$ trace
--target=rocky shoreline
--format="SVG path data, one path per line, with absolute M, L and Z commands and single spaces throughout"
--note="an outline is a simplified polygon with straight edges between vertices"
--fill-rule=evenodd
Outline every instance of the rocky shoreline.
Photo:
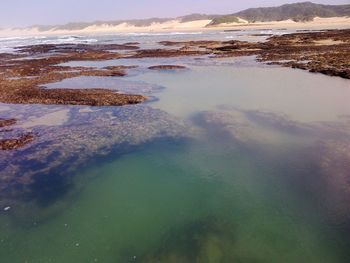
M 109 50 L 134 50 L 139 48 L 131 45 L 71 45 L 63 44 L 61 45 L 43 45 L 20 47 L 16 54 L 0 54 L 0 102 L 4 103 L 27 104 L 50 104 L 104 106 L 118 106 L 143 102 L 146 98 L 140 95 L 122 94 L 102 88 L 93 90 L 83 89 L 78 90 L 64 89 L 45 89 L 41 87 L 46 84 L 61 81 L 64 79 L 81 76 L 95 76 L 120 77 L 126 75 L 125 70 L 129 67 L 110 67 L 101 69 L 78 67 L 59 66 L 58 64 L 73 61 L 96 61 L 120 58 L 119 54 Z
M 146 100 L 145 96 L 134 94 L 121 94 L 103 88 L 94 90 L 83 89 L 77 90 L 66 89 L 56 90 L 41 88 L 46 84 L 61 81 L 68 78 L 83 76 L 98 76 L 121 77 L 126 75 L 126 70 L 131 66 L 111 66 L 103 68 L 62 66 L 59 64 L 75 61 L 100 61 L 116 59 L 165 58 L 188 56 L 209 56 L 213 58 L 247 56 L 256 56 L 257 61 L 265 63 L 306 70 L 313 72 L 350 79 L 350 30 L 329 30 L 316 32 L 301 32 L 270 37 L 264 42 L 256 43 L 236 40 L 228 41 L 187 41 L 183 42 L 163 41 L 158 44 L 168 47 L 164 49 L 140 49 L 138 43 L 114 44 L 98 44 L 94 45 L 80 44 L 60 44 L 56 45 L 48 44 L 18 47 L 15 54 L 0 53 L 0 102 L 5 103 L 28 104 L 52 104 L 75 105 L 108 106 L 117 106 L 140 103 Z M 182 66 L 174 65 L 156 65 L 148 68 L 152 70 L 182 69 Z
M 215 58 L 222 57 L 256 56 L 257 61 L 272 65 L 276 65 L 307 70 L 314 73 L 320 73 L 331 76 L 335 76 L 350 79 L 350 29 L 342 30 L 330 30 L 314 32 L 306 32 L 271 36 L 264 42 L 259 42 L 255 43 L 251 42 L 234 40 L 230 41 L 196 41 L 180 42 L 164 41 L 159 43 L 168 47 L 177 47 L 182 52 L 198 52 L 198 54 L 205 53 Z

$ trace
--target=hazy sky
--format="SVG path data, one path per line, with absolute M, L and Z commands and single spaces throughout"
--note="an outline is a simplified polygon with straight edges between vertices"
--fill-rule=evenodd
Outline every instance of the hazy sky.
M 285 3 L 300 2 L 306 1 L 288 0 L 206 0 L 124 0 L 0 0 L 0 27 L 17 26 L 22 26 L 38 24 L 60 24 L 70 22 L 87 22 L 99 20 L 114 20 L 136 18 L 163 17 L 172 17 L 184 15 L 192 13 L 227 14 L 251 7 L 272 6 L 280 5 Z M 349 4 L 350 0 L 314 0 L 315 3 L 332 4 Z

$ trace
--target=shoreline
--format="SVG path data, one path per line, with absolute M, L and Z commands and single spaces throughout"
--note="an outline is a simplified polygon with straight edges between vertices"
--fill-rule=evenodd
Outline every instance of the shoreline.
M 129 25 L 125 23 L 115 26 L 104 25 L 98 26 L 89 26 L 80 30 L 58 30 L 40 31 L 36 28 L 13 30 L 0 30 L 0 38 L 13 37 L 49 36 L 72 35 L 76 34 L 87 35 L 120 34 L 155 33 L 185 33 L 206 32 L 232 30 L 259 30 L 281 29 L 290 30 L 307 29 L 311 30 L 330 29 L 345 29 L 350 28 L 350 17 L 316 18 L 312 21 L 308 22 L 295 22 L 291 20 L 266 22 L 246 23 L 239 23 L 221 24 L 217 26 L 206 27 L 210 22 L 210 20 L 201 20 L 181 23 L 177 20 L 173 20 L 163 23 L 155 23 L 150 26 L 144 27 L 138 27 Z
M 138 43 L 114 44 L 76 44 L 70 47 L 63 44 L 45 44 L 17 47 L 17 52 L 12 54 L 4 53 L 0 54 L 2 61 L 0 69 L 0 102 L 4 103 L 27 104 L 47 104 L 105 106 L 117 106 L 140 103 L 146 100 L 146 97 L 138 94 L 120 94 L 101 87 L 97 89 L 45 89 L 40 86 L 50 83 L 61 81 L 68 78 L 83 76 L 121 77 L 127 75 L 126 71 L 129 67 L 124 65 L 105 67 L 105 68 L 60 66 L 60 64 L 72 61 L 100 61 L 116 59 L 163 58 L 194 56 L 212 56 L 212 58 L 249 56 L 257 56 L 257 61 L 275 65 L 301 69 L 333 76 L 350 79 L 350 70 L 348 66 L 350 59 L 349 53 L 350 35 L 350 29 L 345 30 L 332 30 L 317 32 L 302 32 L 271 36 L 264 42 L 253 42 L 233 40 L 225 41 L 206 40 L 188 41 L 165 41 L 157 42 L 165 48 L 149 49 L 142 49 Z M 179 65 L 171 65 L 166 68 L 179 68 Z M 164 68 L 164 66 L 157 64 L 155 68 Z

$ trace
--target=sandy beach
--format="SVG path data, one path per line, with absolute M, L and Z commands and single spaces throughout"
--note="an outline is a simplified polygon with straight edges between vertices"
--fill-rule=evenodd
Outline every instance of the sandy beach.
M 6 29 L 0 30 L 0 37 L 27 36 L 57 35 L 76 34 L 95 34 L 118 33 L 141 33 L 186 32 L 191 32 L 219 30 L 229 30 L 280 29 L 280 28 L 287 29 L 341 29 L 350 28 L 350 17 L 342 17 L 322 18 L 316 17 L 313 21 L 307 22 L 296 22 L 292 20 L 249 23 L 243 20 L 239 23 L 234 23 L 222 24 L 215 26 L 207 26 L 212 20 L 200 20 L 188 22 L 182 22 L 178 20 L 172 20 L 162 23 L 153 23 L 149 26 L 144 27 L 136 26 L 125 23 L 113 26 L 107 24 L 103 25 L 92 25 L 80 30 L 57 30 L 53 29 L 46 31 L 41 31 L 36 27 L 17 29 Z

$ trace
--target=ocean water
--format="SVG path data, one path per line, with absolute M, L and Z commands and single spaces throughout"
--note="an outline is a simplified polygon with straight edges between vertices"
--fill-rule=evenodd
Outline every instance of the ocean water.
M 78 35 L 49 35 L 13 37 L 0 36 L 0 52 L 13 52 L 16 47 L 37 44 L 91 44 L 106 43 L 104 44 L 116 43 L 120 44 L 130 42 L 141 42 L 144 48 L 150 48 L 159 47 L 157 41 L 173 40 L 175 39 L 179 41 L 196 40 L 204 39 L 209 40 L 230 40 L 235 39 L 251 41 L 258 41 L 266 39 L 266 36 L 258 37 L 252 35 L 257 34 L 281 34 L 289 32 L 295 32 L 295 30 L 283 29 L 273 31 L 269 29 L 263 29 L 259 30 L 225 31 L 220 31 L 204 32 L 200 31 L 194 32 L 184 32 L 158 33 L 154 32 L 144 33 L 117 33 L 92 35 L 88 34 Z
M 103 108 L 0 104 L 0 117 L 18 117 L 21 121 L 13 128 L 37 134 L 34 143 L 14 153 L 0 152 L 1 182 L 0 243 L 0 263 L 37 262 L 127 262 L 268 263 L 274 262 L 301 263 L 349 263 L 350 227 L 350 126 L 349 81 L 292 69 L 268 66 L 256 63 L 253 58 L 215 59 L 200 58 L 117 60 L 98 62 L 74 62 L 74 65 L 102 67 L 108 65 L 136 64 L 140 67 L 131 70 L 127 77 L 87 77 L 68 79 L 58 83 L 48 84 L 46 88 L 88 88 L 105 87 L 123 92 L 142 93 L 152 98 L 146 103 L 135 106 Z M 190 35 L 123 36 L 127 42 L 146 38 L 150 47 L 160 40 L 208 37 L 200 34 Z M 170 63 L 184 65 L 188 69 L 177 71 L 150 71 L 147 66 Z M 216 38 L 238 33 L 226 32 L 211 37 Z

